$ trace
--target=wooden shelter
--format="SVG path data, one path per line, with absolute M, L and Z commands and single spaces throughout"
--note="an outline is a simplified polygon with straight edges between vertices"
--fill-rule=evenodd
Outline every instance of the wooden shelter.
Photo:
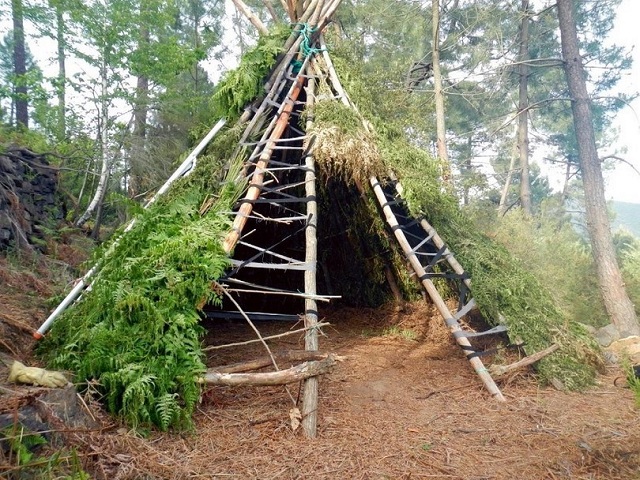
M 318 402 L 318 376 L 327 371 L 335 361 L 334 357 L 320 354 L 318 333 L 322 325 L 319 321 L 317 303 L 330 300 L 331 296 L 317 292 L 318 256 L 318 228 L 324 218 L 318 208 L 317 173 L 314 155 L 321 141 L 313 134 L 314 106 L 318 100 L 339 102 L 360 117 L 363 127 L 369 131 L 373 128 L 359 113 L 341 84 L 323 39 L 322 32 L 340 4 L 340 0 L 280 1 L 295 27 L 266 82 L 264 95 L 247 106 L 239 121 L 243 131 L 237 148 L 248 152 L 238 181 L 246 182 L 246 187 L 233 212 L 233 226 L 224 239 L 223 248 L 231 258 L 232 268 L 213 285 L 224 293 L 225 301 L 222 309 L 207 309 L 209 317 L 240 318 L 250 323 L 267 349 L 274 372 L 246 374 L 237 372 L 266 366 L 261 360 L 239 369 L 212 369 L 203 377 L 202 382 L 231 385 L 255 384 L 270 385 L 304 381 L 304 393 L 300 415 L 305 433 L 312 438 L 316 433 Z M 502 332 L 506 327 L 500 326 L 483 333 L 465 331 L 459 321 L 476 306 L 471 291 L 471 280 L 435 230 L 425 218 L 412 216 L 404 201 L 402 185 L 392 172 L 371 166 L 364 181 L 357 178 L 352 183 L 357 192 L 352 201 L 359 201 L 367 195 L 377 202 L 377 211 L 388 227 L 388 236 L 406 259 L 411 275 L 415 277 L 435 305 L 478 376 L 492 397 L 500 401 L 505 399 L 469 339 L 474 336 Z M 288 370 L 279 370 L 278 354 L 271 351 L 255 326 L 255 320 L 304 318 L 305 346 L 307 353 L 290 354 L 285 360 L 304 362 Z M 224 125 L 221 120 L 147 205 L 151 205 L 177 179 L 192 171 L 197 155 Z M 38 338 L 44 334 L 59 313 L 76 300 L 98 270 L 94 267 L 82 279 L 36 333 Z M 452 312 L 433 281 L 442 277 L 457 294 L 459 303 Z M 232 1 L 263 34 L 267 29 L 241 0 Z M 393 285 L 393 276 L 385 272 L 386 279 Z M 129 231 L 136 222 L 131 222 L 124 231 Z

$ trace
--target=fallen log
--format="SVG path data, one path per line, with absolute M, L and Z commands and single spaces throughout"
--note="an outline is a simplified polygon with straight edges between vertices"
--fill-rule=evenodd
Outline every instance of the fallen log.
M 532 364 L 536 362 L 559 349 L 559 344 L 554 344 L 549 347 L 541 351 L 526 357 L 519 361 L 506 366 L 502 365 L 493 365 L 489 367 L 490 374 L 494 376 L 500 376 L 512 371 Z
M 200 383 L 205 383 L 215 385 L 238 386 L 266 386 L 281 385 L 295 383 L 308 378 L 326 373 L 337 363 L 333 355 L 330 355 L 326 358 L 319 361 L 308 361 L 291 368 L 274 372 L 254 373 L 220 373 L 209 369 L 206 374 L 200 378 Z
M 208 370 L 208 372 L 223 373 L 240 373 L 252 371 L 272 365 L 272 358 L 265 356 L 253 360 L 226 365 L 213 367 Z M 274 357 L 278 363 L 313 361 L 317 361 L 327 359 L 331 354 L 315 351 L 293 350 L 290 350 L 278 353 L 274 353 Z M 340 361 L 344 358 L 333 355 L 334 360 Z

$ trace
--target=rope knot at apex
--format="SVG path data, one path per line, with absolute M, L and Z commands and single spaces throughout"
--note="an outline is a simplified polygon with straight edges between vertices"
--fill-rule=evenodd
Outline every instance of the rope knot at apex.
M 312 27 L 307 23 L 296 23 L 293 27 L 302 27 L 297 33 L 303 37 L 301 48 L 301 53 L 305 58 L 313 54 L 319 53 L 325 50 L 324 48 L 316 48 L 311 46 L 312 35 L 318 30 L 316 27 Z

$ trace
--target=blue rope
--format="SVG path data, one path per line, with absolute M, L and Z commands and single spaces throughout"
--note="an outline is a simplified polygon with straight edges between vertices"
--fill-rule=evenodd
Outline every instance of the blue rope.
M 324 48 L 316 48 L 311 46 L 311 38 L 313 34 L 318 29 L 312 27 L 307 23 L 297 23 L 293 25 L 303 27 L 298 32 L 303 38 L 301 46 L 301 53 L 304 58 L 306 58 L 310 56 L 324 51 Z M 294 72 L 296 73 L 300 71 L 303 62 L 299 60 L 295 60 L 293 63 L 294 67 Z

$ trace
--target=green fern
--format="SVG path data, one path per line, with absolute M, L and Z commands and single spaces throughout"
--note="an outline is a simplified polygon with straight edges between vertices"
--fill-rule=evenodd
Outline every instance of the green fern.
M 115 246 L 107 261 L 103 263 L 90 291 L 85 292 L 81 301 L 59 318 L 41 348 L 52 367 L 72 370 L 81 381 L 94 381 L 108 410 L 138 429 L 153 424 L 162 429 L 190 427 L 192 414 L 201 394 L 197 379 L 205 370 L 201 346 L 202 328 L 197 306 L 203 300 L 215 302 L 221 301 L 211 289 L 211 283 L 221 277 L 230 264 L 221 244 L 231 222 L 227 213 L 244 186 L 234 181 L 244 158 L 240 157 L 225 159 L 221 149 L 207 156 L 205 161 L 200 161 L 192 175 L 179 181 L 166 196 L 139 217 L 136 226 Z M 199 214 L 200 207 L 213 190 L 218 192 L 218 199 L 205 215 Z M 222 133 L 217 145 L 233 145 L 227 138 L 237 136 L 237 131 Z M 228 163 L 229 182 L 220 177 L 222 166 Z M 98 255 L 111 247 L 107 244 Z
M 214 114 L 220 118 L 235 119 L 246 105 L 260 95 L 264 79 L 274 65 L 277 57 L 281 53 L 284 40 L 290 35 L 291 31 L 288 27 L 278 26 L 268 35 L 261 35 L 255 47 L 244 54 L 237 69 L 228 72 L 219 83 L 211 100 Z
M 156 423 L 162 430 L 166 430 L 175 420 L 179 413 L 180 408 L 176 399 L 177 395 L 167 393 L 157 400 L 155 406 L 155 415 L 157 419 Z

